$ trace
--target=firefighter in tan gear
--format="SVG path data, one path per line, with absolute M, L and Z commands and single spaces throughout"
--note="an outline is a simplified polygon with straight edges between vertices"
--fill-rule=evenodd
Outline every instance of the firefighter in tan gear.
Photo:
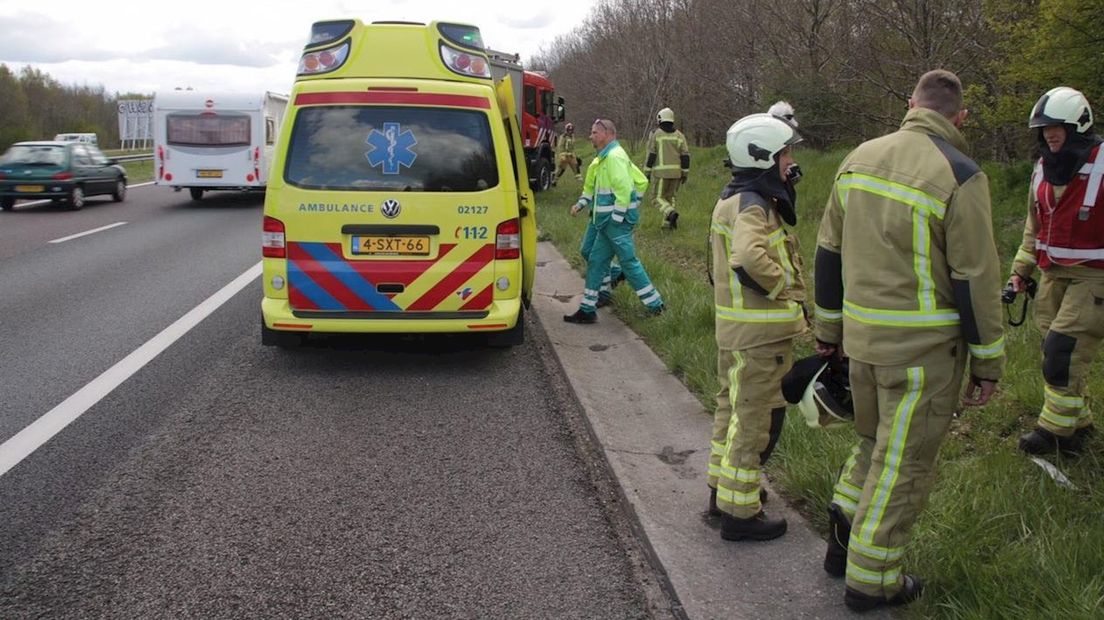
M 1059 452 L 1070 456 L 1079 454 L 1093 427 L 1085 393 L 1089 370 L 1104 334 L 1104 187 L 1104 156 L 1101 152 L 1101 138 L 1092 133 L 1093 113 L 1083 94 L 1069 87 L 1057 87 L 1044 94 L 1034 106 L 1028 126 L 1036 131 L 1042 154 L 1032 175 L 1029 209 L 1021 246 L 1014 260 L 1009 286 L 1017 293 L 1023 290 L 1038 266 L 1042 272 L 1034 320 L 1044 335 L 1042 372 L 1045 382 L 1042 408 L 1036 429 L 1020 438 L 1019 448 L 1032 455 Z
M 829 510 L 831 533 L 823 568 L 834 576 L 846 576 L 845 604 L 854 611 L 908 603 L 921 595 L 921 580 L 901 572 L 900 563 L 914 523 L 934 483 L 936 455 L 956 409 L 968 360 L 970 378 L 962 404 L 979 405 L 989 401 L 1003 370 L 1004 345 L 1000 300 L 1001 277 L 992 229 L 988 180 L 977 164 L 963 154 L 966 144 L 959 129 L 968 112 L 962 106 L 962 84 L 954 73 L 938 70 L 923 74 L 911 95 L 910 109 L 897 132 L 863 143 L 846 157 L 840 167 L 820 225 L 815 270 L 815 301 L 817 352 L 827 357 L 844 352 L 850 359 L 850 380 L 858 441 L 839 476 Z
M 805 290 L 796 235 L 791 235 L 784 226 L 796 224 L 793 174 L 796 170 L 790 147 L 801 139 L 792 126 L 768 114 L 753 114 L 737 121 L 727 132 L 726 145 L 732 164 L 732 177 L 713 209 L 710 238 L 715 307 L 715 332 L 718 348 L 718 374 L 721 388 L 717 396 L 709 464 L 710 512 L 721 516 L 721 538 L 728 540 L 770 540 L 786 533 L 786 520 L 768 518 L 761 508 L 760 470 L 779 439 L 786 409 L 780 381 L 792 365 L 792 340 L 808 329 L 804 311 Z
M 657 113 L 658 128 L 649 135 L 644 172 L 650 179 L 656 179 L 655 199 L 662 214 L 664 228 L 677 228 L 678 213 L 675 206 L 675 196 L 680 185 L 687 180 L 690 166 L 690 154 L 685 136 L 674 127 L 675 119 L 674 112 L 669 108 L 664 108 Z
M 557 156 L 557 166 L 553 180 L 553 185 L 557 182 L 559 178 L 568 168 L 572 169 L 576 180 L 582 180 L 579 161 L 574 152 L 574 125 L 569 122 L 564 125 L 564 131 L 556 138 L 555 149 Z

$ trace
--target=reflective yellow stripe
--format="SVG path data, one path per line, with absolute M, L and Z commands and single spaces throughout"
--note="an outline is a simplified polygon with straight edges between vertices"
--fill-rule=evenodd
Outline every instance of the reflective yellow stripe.
M 874 534 L 880 529 L 882 520 L 891 495 L 896 486 L 904 456 L 904 451 L 908 438 L 909 428 L 924 386 L 924 367 L 907 368 L 908 389 L 898 405 L 893 418 L 883 469 L 878 481 L 868 510 L 858 532 L 858 540 L 867 545 L 873 545 Z
M 1065 428 L 1075 428 L 1080 415 L 1065 415 L 1052 410 L 1047 404 L 1044 404 L 1040 416 L 1044 420 L 1058 427 Z
M 996 342 L 986 345 L 978 345 L 970 344 L 968 345 L 971 356 L 980 359 L 993 359 L 998 358 L 1004 354 L 1005 346 L 1005 342 L 1002 335 Z
M 789 308 L 783 309 L 739 309 L 717 306 L 715 316 L 719 319 L 737 322 L 758 323 L 770 323 L 787 322 L 797 320 L 803 316 L 800 307 L 795 302 L 787 302 Z
M 1025 251 L 1022 247 L 1017 251 L 1014 260 L 1016 262 L 1020 262 L 1027 263 L 1033 265 L 1037 264 L 1037 260 L 1034 253 Z
M 1063 395 L 1055 391 L 1049 386 L 1044 386 L 1044 397 L 1046 401 L 1062 407 L 1077 409 L 1082 409 L 1085 405 L 1084 397 Z
M 849 498 L 838 493 L 833 495 L 832 502 L 844 511 L 848 515 L 852 517 L 856 513 L 858 505 L 856 501 Z
M 725 487 L 719 483 L 717 497 L 719 501 L 723 501 L 740 506 L 751 506 L 759 504 L 759 489 L 748 492 L 739 492 Z
M 947 308 L 930 312 L 924 311 L 876 309 L 866 308 L 845 300 L 843 312 L 844 316 L 865 324 L 898 327 L 918 327 L 951 326 L 960 324 L 959 312 Z
M 920 190 L 882 178 L 866 174 L 851 172 L 840 177 L 836 184 L 848 190 L 856 189 L 884 197 L 924 211 L 942 220 L 945 214 L 946 206 L 944 202 Z
M 923 211 L 918 209 L 913 212 L 913 253 L 914 269 L 917 279 L 919 307 L 922 311 L 930 312 L 936 308 L 934 279 L 932 275 L 931 254 L 931 240 L 927 214 Z
M 885 585 L 896 584 L 900 578 L 900 568 L 896 567 L 888 571 L 883 572 L 873 571 L 863 568 L 848 560 L 846 574 L 848 579 L 872 585 L 876 585 L 880 586 Z
M 824 308 L 817 305 L 814 308 L 814 313 L 816 318 L 829 322 L 841 322 L 843 315 L 842 311 L 830 310 Z
M 900 559 L 904 552 L 904 547 L 889 548 L 865 544 L 851 537 L 848 546 L 849 550 L 853 550 L 859 553 L 865 557 L 878 562 L 893 562 Z
M 718 442 L 712 440 L 711 445 L 711 452 L 716 455 L 720 456 L 724 455 L 726 451 L 726 447 Z

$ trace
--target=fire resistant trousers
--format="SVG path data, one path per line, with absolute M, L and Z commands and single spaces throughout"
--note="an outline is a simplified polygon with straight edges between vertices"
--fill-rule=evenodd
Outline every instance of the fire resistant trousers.
M 902 583 L 900 561 L 916 518 L 924 506 L 935 479 L 935 460 L 959 400 L 967 355 L 966 342 L 950 342 L 935 348 L 908 364 L 896 366 L 875 366 L 851 359 L 850 378 L 855 414 L 855 429 L 860 439 L 842 469 L 831 502 L 839 506 L 852 523 L 846 571 L 846 585 L 870 596 L 892 597 L 900 590 Z
M 1036 325 L 1044 333 L 1042 374 L 1044 378 L 1044 402 L 1037 424 L 1058 436 L 1069 437 L 1077 430 L 1092 425 L 1091 412 L 1085 396 L 1088 373 L 1104 334 L 1104 279 L 1097 281 L 1052 277 L 1043 271 L 1036 301 L 1035 316 Z
M 665 219 L 672 212 L 676 210 L 675 203 L 675 196 L 681 183 L 681 178 L 657 178 L 656 182 L 655 197 L 657 205 Z M 664 224 L 666 226 L 666 219 Z
M 642 264 L 636 256 L 632 225 L 610 221 L 601 228 L 595 228 L 590 251 L 588 256 L 584 295 L 579 308 L 585 312 L 595 312 L 600 290 L 604 287 L 608 287 L 611 280 L 611 260 L 616 257 L 625 276 L 643 304 L 650 308 L 658 308 L 663 302 L 658 290 L 654 287 Z
M 772 435 L 777 440 L 784 418 L 786 402 L 781 392 L 781 380 L 792 364 L 792 338 L 779 342 L 739 351 L 720 349 L 718 353 L 718 375 L 721 386 L 717 396 L 710 455 L 708 484 L 717 489 L 717 505 L 723 511 L 737 518 L 752 518 L 761 510 L 759 489 L 761 466 L 773 448 Z

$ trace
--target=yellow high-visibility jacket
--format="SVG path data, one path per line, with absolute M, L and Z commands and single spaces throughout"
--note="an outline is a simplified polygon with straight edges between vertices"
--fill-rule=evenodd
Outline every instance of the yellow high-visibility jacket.
M 777 211 L 770 206 L 769 200 L 752 191 L 744 191 L 717 202 L 712 215 L 710 238 L 714 286 L 716 338 L 720 349 L 743 350 L 792 338 L 804 332 L 807 328 L 803 305 L 806 296 L 797 237 L 788 233 Z
M 687 176 L 690 165 L 690 155 L 687 141 L 683 134 L 677 130 L 669 133 L 657 127 L 649 137 L 647 147 L 647 157 L 644 169 L 644 173 L 658 179 L 673 179 Z
M 998 380 L 1003 370 L 1004 350 L 1000 296 L 1002 280 L 993 236 L 988 181 L 978 165 L 962 153 L 966 143 L 957 128 L 938 112 L 918 107 L 908 112 L 899 131 L 861 144 L 841 163 L 819 230 L 815 272 L 816 337 L 823 342 L 841 344 L 848 356 L 876 366 L 905 364 L 937 346 L 957 339 L 969 347 L 971 373 L 980 379 Z

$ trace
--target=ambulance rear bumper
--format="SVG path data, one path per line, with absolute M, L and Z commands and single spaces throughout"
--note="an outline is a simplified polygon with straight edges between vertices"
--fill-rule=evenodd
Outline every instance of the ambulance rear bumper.
M 464 333 L 504 331 L 514 328 L 519 316 L 521 307 L 521 297 L 510 299 L 496 299 L 488 310 L 465 312 L 345 312 L 293 310 L 287 300 L 265 297 L 262 301 L 262 311 L 265 327 L 277 331 L 308 333 Z

